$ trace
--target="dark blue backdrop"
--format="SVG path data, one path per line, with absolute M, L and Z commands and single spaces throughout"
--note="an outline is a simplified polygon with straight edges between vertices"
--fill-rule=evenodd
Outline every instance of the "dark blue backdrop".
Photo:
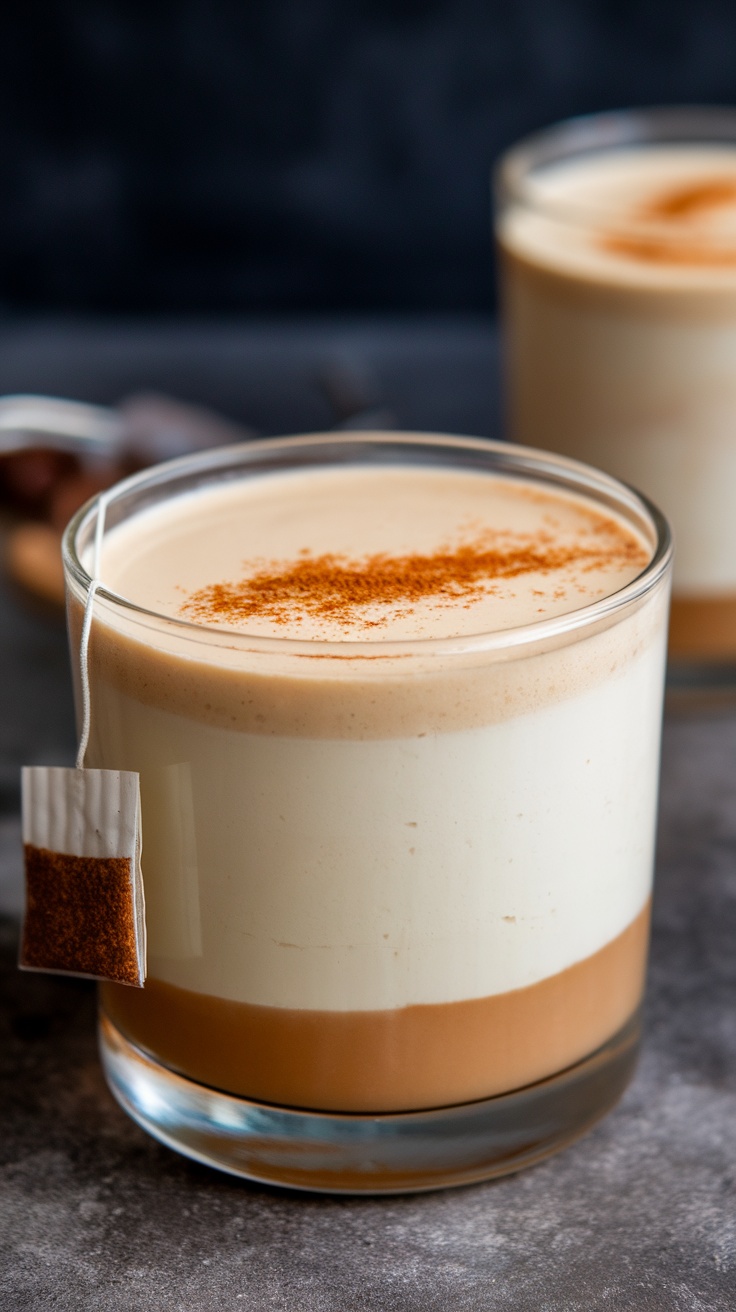
M 7 0 L 0 15 L 0 301 L 10 308 L 133 311 L 484 308 L 492 303 L 488 170 L 499 151 L 519 135 L 558 117 L 631 103 L 736 100 L 736 4 L 722 0 L 445 0 L 59 0 L 43 5 Z

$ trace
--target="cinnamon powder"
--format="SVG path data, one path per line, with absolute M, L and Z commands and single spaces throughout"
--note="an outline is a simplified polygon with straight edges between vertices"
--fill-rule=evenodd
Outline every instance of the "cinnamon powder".
M 686 220 L 736 202 L 736 180 L 732 177 L 716 177 L 669 188 L 650 200 L 642 210 L 642 218 L 653 220 Z
M 729 267 L 736 264 L 736 249 L 725 247 L 722 241 L 709 240 L 708 234 L 687 227 L 690 223 L 724 207 L 736 204 L 736 179 L 729 177 L 716 177 L 669 188 L 649 200 L 634 217 L 644 223 L 672 224 L 671 234 L 633 233 L 608 233 L 600 242 L 606 250 L 646 262 L 707 267 Z
M 624 536 L 616 524 L 604 522 L 571 544 L 560 544 L 546 531 L 533 536 L 484 533 L 474 541 L 453 548 L 444 546 L 429 555 L 417 552 L 402 555 L 372 554 L 359 559 L 331 553 L 316 556 L 305 550 L 292 560 L 262 564 L 240 581 L 214 583 L 194 592 L 181 608 L 182 614 L 204 623 L 242 622 L 259 616 L 279 625 L 308 617 L 348 624 L 359 620 L 371 627 L 387 620 L 365 618 L 366 608 L 386 606 L 392 613 L 431 598 L 441 604 L 468 603 L 493 591 L 496 582 L 530 574 L 546 575 L 574 565 L 577 570 L 612 569 L 630 564 L 645 566 L 649 556 L 635 539 Z
M 644 235 L 618 234 L 609 234 L 601 242 L 603 248 L 612 253 L 622 255 L 648 263 L 698 267 L 703 268 L 730 268 L 736 265 L 736 249 L 728 249 L 691 238 L 674 239 Z

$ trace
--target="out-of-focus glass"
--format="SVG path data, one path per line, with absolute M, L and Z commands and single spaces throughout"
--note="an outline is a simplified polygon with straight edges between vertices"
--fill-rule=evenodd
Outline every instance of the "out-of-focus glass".
M 673 525 L 676 546 L 670 642 L 671 654 L 686 661 L 713 663 L 736 660 L 736 110 L 716 108 L 667 108 L 604 114 L 562 123 L 521 142 L 505 155 L 496 174 L 497 235 L 501 266 L 509 432 L 514 441 L 555 450 L 596 465 L 646 493 L 661 506 Z

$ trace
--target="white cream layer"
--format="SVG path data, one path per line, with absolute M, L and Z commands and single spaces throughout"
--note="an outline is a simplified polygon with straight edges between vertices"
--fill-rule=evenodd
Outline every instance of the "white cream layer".
M 651 890 L 663 652 L 661 641 L 650 644 L 615 675 L 579 695 L 516 718 L 463 732 L 373 741 L 269 737 L 217 729 L 136 703 L 113 688 L 96 688 L 93 756 L 142 773 L 143 849 L 150 974 L 182 987 L 255 1004 L 335 1010 L 371 1009 L 481 997 L 534 983 L 592 954 L 620 933 L 641 910 Z

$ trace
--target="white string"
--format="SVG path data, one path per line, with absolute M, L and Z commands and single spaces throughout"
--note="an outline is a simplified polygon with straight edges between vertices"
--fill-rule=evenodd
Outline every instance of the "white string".
M 93 552 L 91 579 L 86 599 L 79 654 L 81 682 L 83 717 L 82 728 L 76 760 L 76 768 L 82 770 L 89 740 L 91 716 L 91 703 L 88 658 L 89 643 L 93 613 L 94 596 L 101 583 L 99 576 L 106 512 L 110 497 L 108 493 L 102 493 L 99 498 Z

